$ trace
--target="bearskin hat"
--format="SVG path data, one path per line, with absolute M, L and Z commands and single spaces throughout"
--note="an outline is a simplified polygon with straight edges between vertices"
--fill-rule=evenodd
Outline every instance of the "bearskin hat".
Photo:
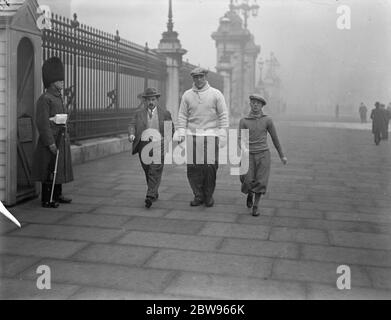
M 42 68 L 42 77 L 44 85 L 45 88 L 49 88 L 49 86 L 53 83 L 57 81 L 64 81 L 65 77 L 65 73 L 64 66 L 61 60 L 57 57 L 52 57 L 45 61 Z

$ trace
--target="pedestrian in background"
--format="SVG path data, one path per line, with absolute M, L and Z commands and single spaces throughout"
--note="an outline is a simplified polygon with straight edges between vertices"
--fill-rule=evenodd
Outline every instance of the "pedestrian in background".
M 375 145 L 379 145 L 382 138 L 382 133 L 383 135 L 386 130 L 387 118 L 388 118 L 386 112 L 381 108 L 381 104 L 378 102 L 376 102 L 375 105 L 376 108 L 372 110 L 371 114 L 372 124 L 372 131 L 374 135 Z
M 69 204 L 72 200 L 63 196 L 62 191 L 62 184 L 68 183 L 73 181 L 73 173 L 69 135 L 65 124 L 56 124 L 55 119 L 56 115 L 62 115 L 67 114 L 64 104 L 62 93 L 64 86 L 64 67 L 62 62 L 58 57 L 53 57 L 44 62 L 42 69 L 42 74 L 45 91 L 37 101 L 36 110 L 36 124 L 39 134 L 38 142 L 34 152 L 32 170 L 32 177 L 33 181 L 42 182 L 42 188 L 41 200 L 43 208 L 58 208 L 60 203 Z M 52 203 L 51 200 L 52 187 L 56 165 L 57 151 L 58 153 L 57 171 L 54 183 L 55 183 Z
M 162 108 L 159 104 L 159 99 L 161 95 L 155 88 L 147 88 L 142 95 L 144 103 L 144 107 L 138 110 L 135 115 L 134 119 L 129 126 L 129 142 L 133 143 L 132 150 L 132 155 L 138 154 L 145 176 L 148 188 L 145 203 L 146 208 L 151 208 L 152 204 L 158 200 L 159 196 L 159 189 L 164 168 L 165 146 L 172 139 L 173 129 L 174 131 L 170 112 Z M 143 158 L 143 150 L 151 143 L 158 143 L 157 147 L 149 152 L 149 157 L 159 159 L 156 163 L 154 159 L 151 164 L 148 164 L 145 154 Z M 167 138 L 165 135 L 165 122 L 171 122 L 172 130 Z M 153 151 L 160 153 L 155 158 Z
M 361 122 L 362 123 L 366 123 L 367 121 L 367 112 L 368 112 L 367 108 L 364 103 L 361 103 L 360 108 L 359 106 L 359 111 Z
M 219 148 L 226 144 L 226 130 L 229 126 L 228 111 L 223 94 L 218 90 L 210 86 L 207 80 L 208 71 L 202 68 L 196 68 L 191 73 L 193 80 L 193 88 L 185 92 L 182 99 L 178 116 L 178 138 L 181 142 L 185 141 L 187 136 L 187 148 L 193 150 L 187 154 L 194 157 L 188 159 L 187 170 L 188 179 L 194 195 L 194 199 L 190 204 L 193 208 L 205 204 L 206 207 L 214 207 L 214 201 L 213 195 L 215 190 L 216 184 L 217 173 L 219 165 Z
M 276 149 L 283 164 L 286 165 L 288 161 L 284 154 L 278 138 L 277 131 L 271 118 L 263 113 L 262 109 L 267 103 L 263 97 L 257 94 L 250 95 L 250 102 L 251 110 L 249 116 L 240 120 L 239 128 L 238 143 L 240 148 L 242 147 L 241 142 L 241 130 L 245 129 L 249 130 L 248 141 L 244 142 L 249 148 L 242 151 L 249 156 L 249 168 L 247 174 L 241 176 L 242 187 L 241 191 L 247 195 L 247 207 L 252 209 L 253 216 L 260 216 L 258 209 L 260 200 L 262 196 L 266 194 L 270 174 L 271 162 L 271 156 L 267 141 L 267 134 L 269 133 Z
M 388 110 L 388 108 L 387 110 L 384 103 L 383 105 L 382 103 L 381 108 L 385 115 L 385 124 L 384 131 L 382 133 L 382 139 L 384 140 L 388 140 L 389 130 L 389 124 L 391 116 L 391 115 Z

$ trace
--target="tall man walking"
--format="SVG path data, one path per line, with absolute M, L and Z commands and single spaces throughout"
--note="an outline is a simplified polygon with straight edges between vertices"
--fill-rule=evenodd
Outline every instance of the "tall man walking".
M 139 154 L 140 161 L 145 174 L 148 189 L 145 202 L 146 208 L 150 208 L 154 202 L 158 200 L 159 194 L 158 192 L 164 167 L 165 146 L 169 140 L 172 140 L 173 126 L 169 137 L 165 137 L 165 125 L 172 123 L 171 113 L 159 107 L 159 101 L 160 95 L 155 88 L 147 88 L 142 96 L 144 100 L 144 108 L 140 109 L 136 114 L 134 120 L 129 127 L 129 140 L 133 145 L 133 155 Z M 151 143 L 157 143 L 157 148 L 147 148 L 146 150 L 152 149 L 147 153 L 142 151 Z M 153 152 L 158 152 L 158 155 L 154 155 Z M 147 162 L 153 158 L 151 163 Z
M 210 86 L 207 80 L 208 71 L 202 68 L 196 68 L 191 73 L 194 82 L 193 88 L 185 92 L 182 99 L 178 116 L 178 135 L 181 142 L 187 137 L 188 158 L 187 171 L 188 180 L 194 195 L 194 200 L 189 204 L 194 207 L 204 204 L 208 207 L 212 207 L 214 203 L 213 195 L 215 190 L 217 173 L 219 164 L 219 146 L 223 147 L 226 142 L 226 130 L 229 126 L 228 112 L 225 100 L 223 94 L 218 90 Z

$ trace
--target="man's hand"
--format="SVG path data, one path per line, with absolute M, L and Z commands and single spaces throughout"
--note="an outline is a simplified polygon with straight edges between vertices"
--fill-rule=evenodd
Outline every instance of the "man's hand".
M 284 165 L 287 165 L 288 161 L 289 160 L 285 157 L 283 157 L 282 156 L 281 161 Z
M 55 144 L 53 144 L 49 146 L 50 151 L 55 155 L 56 155 L 58 150 Z
M 135 139 L 135 135 L 128 135 L 128 139 L 130 143 L 133 143 Z

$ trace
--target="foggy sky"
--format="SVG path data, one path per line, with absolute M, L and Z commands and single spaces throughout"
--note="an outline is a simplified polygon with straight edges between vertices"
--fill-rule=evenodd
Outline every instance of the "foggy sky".
M 357 106 L 363 100 L 370 108 L 377 100 L 388 104 L 391 100 L 391 74 L 388 70 L 391 66 L 391 1 L 385 0 L 258 0 L 260 10 L 258 18 L 249 18 L 249 29 L 254 34 L 256 43 L 262 47 L 261 58 L 266 59 L 272 50 L 281 63 L 280 73 L 283 84 L 284 97 L 291 106 L 314 109 L 315 105 L 330 105 L 330 109 L 336 104 Z M 150 48 L 156 48 L 161 38 L 161 33 L 166 30 L 168 7 L 168 0 L 74 0 L 70 1 L 58 0 L 38 0 L 42 4 L 50 4 L 53 10 L 67 15 L 71 12 L 78 12 L 79 21 L 112 33 L 118 28 L 122 37 L 142 45 L 148 42 Z M 219 20 L 229 8 L 229 0 L 173 0 L 174 22 L 174 30 L 178 32 L 183 47 L 189 51 L 184 59 L 214 70 L 217 63 L 215 44 L 210 35 L 217 30 Z M 336 11 L 339 5 L 350 5 L 352 12 L 352 29 L 340 31 L 336 26 L 338 16 Z

